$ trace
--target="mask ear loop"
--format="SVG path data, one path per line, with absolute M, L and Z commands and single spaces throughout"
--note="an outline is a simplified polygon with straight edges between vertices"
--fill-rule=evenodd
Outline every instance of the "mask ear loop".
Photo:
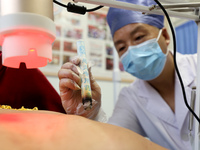
M 160 29 L 158 36 L 156 40 L 158 43 L 158 41 L 160 38 L 162 31 L 162 29 Z M 165 55 L 167 56 L 169 52 L 169 49 L 167 49 L 167 51 Z
M 158 36 L 156 39 L 157 43 L 160 38 L 162 31 L 162 29 L 160 29 Z

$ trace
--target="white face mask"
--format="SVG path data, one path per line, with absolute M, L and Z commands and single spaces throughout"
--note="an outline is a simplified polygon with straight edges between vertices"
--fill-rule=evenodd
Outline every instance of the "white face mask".
M 143 80 L 150 80 L 154 79 L 159 76 L 163 69 L 165 65 L 166 59 L 166 57 L 168 53 L 166 54 L 163 53 L 158 43 L 158 41 L 162 32 L 162 30 L 160 30 L 160 31 L 157 38 L 151 39 L 140 44 L 135 46 L 130 46 L 126 52 L 122 55 L 120 59 L 124 67 L 125 71 L 126 71 L 136 77 Z

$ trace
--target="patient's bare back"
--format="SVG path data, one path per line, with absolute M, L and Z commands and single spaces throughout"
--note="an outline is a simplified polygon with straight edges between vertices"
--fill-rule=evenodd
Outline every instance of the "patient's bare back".
M 94 121 L 78 116 L 73 115 L 69 115 L 58 113 L 46 111 L 27 111 L 5 110 L 0 110 L 0 141 L 1 149 L 5 150 L 9 149 L 22 150 L 53 150 L 57 149 L 62 150 L 84 150 L 88 149 L 97 150 L 125 150 L 129 149 L 134 150 L 134 149 L 139 150 L 165 150 L 160 145 L 155 144 L 141 136 L 127 129 L 104 123 Z

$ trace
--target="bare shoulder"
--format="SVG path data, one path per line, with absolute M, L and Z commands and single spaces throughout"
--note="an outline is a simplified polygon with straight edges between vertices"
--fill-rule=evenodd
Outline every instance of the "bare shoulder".
M 28 149 L 31 150 L 53 150 L 57 149 L 61 150 L 68 149 L 78 150 L 82 149 L 83 150 L 87 149 L 100 150 L 104 149 L 113 150 L 130 149 L 161 150 L 165 149 L 153 143 L 139 135 L 127 129 L 104 123 L 93 121 L 79 116 L 62 114 L 60 113 L 45 111 L 22 111 L 4 110 L 0 110 L 0 142 L 1 148 L 7 149 L 24 150 Z

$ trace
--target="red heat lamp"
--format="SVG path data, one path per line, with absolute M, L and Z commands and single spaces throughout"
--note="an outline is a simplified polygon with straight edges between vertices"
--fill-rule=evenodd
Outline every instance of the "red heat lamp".
M 52 58 L 52 44 L 56 37 L 56 29 L 55 25 L 53 21 L 53 0 L 40 0 L 42 1 L 34 0 L 1 0 L 1 6 L 0 29 L 0 44 L 2 47 L 2 65 L 13 68 L 19 68 L 21 63 L 25 63 L 27 69 L 42 67 L 46 66 L 48 62 L 51 62 Z

